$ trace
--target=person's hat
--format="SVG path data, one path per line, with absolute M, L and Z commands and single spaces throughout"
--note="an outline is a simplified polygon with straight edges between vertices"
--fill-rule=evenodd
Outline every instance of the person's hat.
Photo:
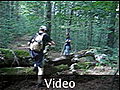
M 47 28 L 46 26 L 45 26 L 40 26 L 39 30 L 45 30 L 46 32 Z

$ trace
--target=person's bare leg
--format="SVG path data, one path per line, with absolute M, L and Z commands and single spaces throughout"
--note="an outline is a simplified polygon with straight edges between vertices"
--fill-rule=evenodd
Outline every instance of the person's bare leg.
M 38 83 L 37 87 L 40 88 L 38 87 L 43 87 L 44 86 L 43 83 L 43 77 L 42 79 L 43 72 L 43 68 L 38 67 L 38 76 L 37 83 Z

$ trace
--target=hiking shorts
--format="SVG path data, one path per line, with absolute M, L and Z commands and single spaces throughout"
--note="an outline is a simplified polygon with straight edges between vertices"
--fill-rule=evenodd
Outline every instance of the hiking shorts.
M 34 67 L 38 67 L 38 66 L 42 68 L 43 66 L 44 60 L 44 56 L 43 51 L 38 52 L 31 50 L 29 50 L 31 57 L 35 60 L 33 64 L 34 64 Z
M 63 55 L 69 55 L 70 53 L 70 46 L 65 46 L 64 52 Z

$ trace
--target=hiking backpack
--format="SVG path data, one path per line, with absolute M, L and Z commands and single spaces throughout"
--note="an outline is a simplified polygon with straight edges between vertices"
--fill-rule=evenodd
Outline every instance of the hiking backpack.
M 45 33 L 43 33 L 40 35 L 37 33 L 35 37 L 32 39 L 32 43 L 30 45 L 30 49 L 36 51 L 41 51 L 42 48 L 43 50 L 43 35 L 44 37 Z

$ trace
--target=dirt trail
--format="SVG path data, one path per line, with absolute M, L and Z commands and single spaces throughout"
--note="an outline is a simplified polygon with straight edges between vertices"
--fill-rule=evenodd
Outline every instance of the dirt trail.
M 97 76 L 91 77 L 90 76 L 86 77 L 82 76 L 82 78 L 76 78 L 76 84 L 75 88 L 71 89 L 70 88 L 68 89 L 61 88 L 59 89 L 55 88 L 53 89 L 51 86 L 49 89 L 45 87 L 43 87 L 37 88 L 36 85 L 36 80 L 32 80 L 30 79 L 28 80 L 18 81 L 14 84 L 13 84 L 7 88 L 3 90 L 110 90 L 110 89 L 113 90 L 119 90 L 119 76 L 117 76 L 114 80 L 113 87 L 111 87 L 112 85 L 113 76 L 101 76 L 95 77 Z M 81 79 L 83 78 L 84 80 Z

